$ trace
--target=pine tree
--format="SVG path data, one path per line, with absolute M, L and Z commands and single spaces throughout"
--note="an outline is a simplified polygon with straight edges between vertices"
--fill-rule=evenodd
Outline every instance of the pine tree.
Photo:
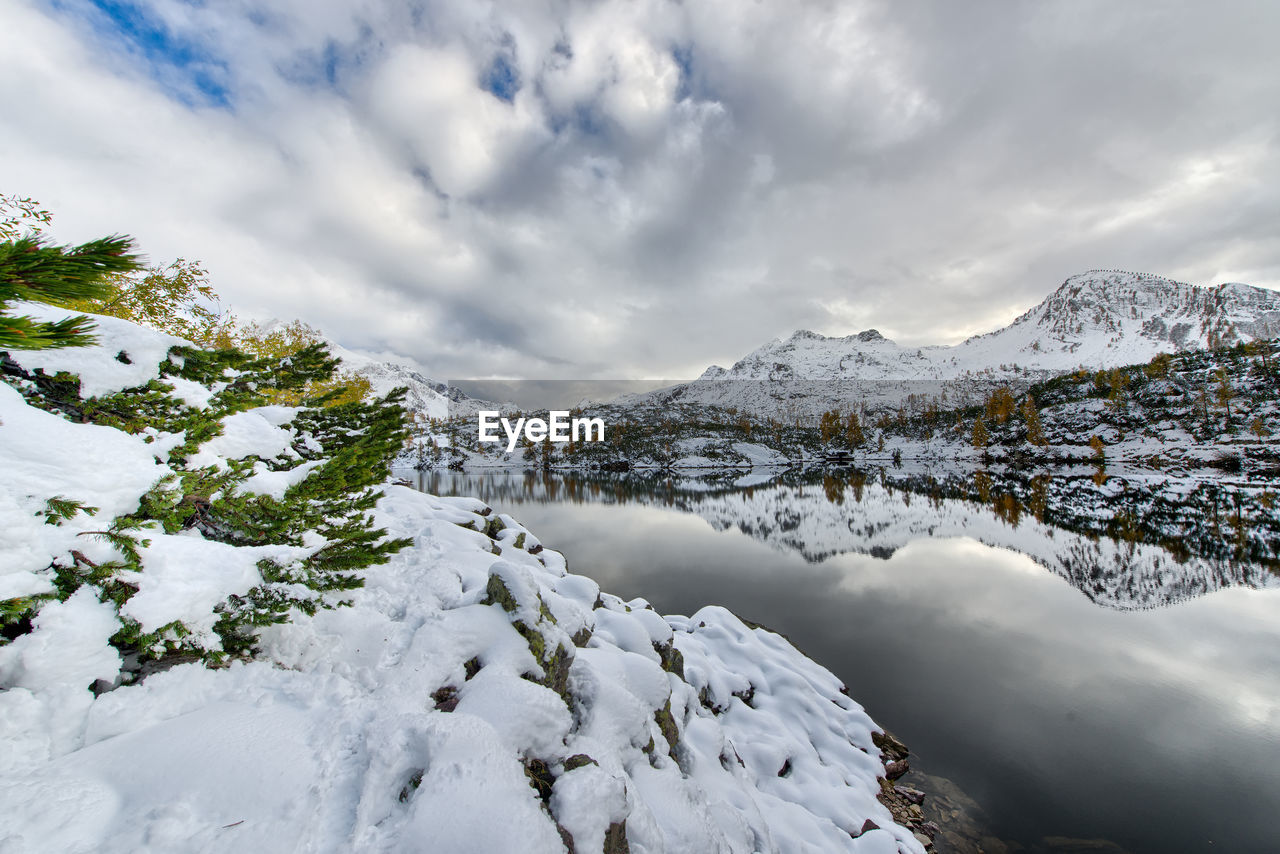
M 1128 391 L 1129 379 L 1127 374 L 1122 368 L 1118 368 L 1109 373 L 1108 384 L 1110 388 L 1110 393 L 1108 397 L 1108 406 L 1117 409 L 1124 409 L 1128 400 Z
M 93 327 L 89 317 L 79 315 L 52 322 L 39 322 L 28 316 L 7 315 L 8 304 L 15 301 L 33 301 L 62 305 L 74 300 L 102 298 L 110 292 L 110 276 L 134 271 L 139 268 L 139 259 L 131 251 L 133 242 L 127 237 L 115 236 L 96 240 L 75 247 L 47 245 L 39 235 L 28 235 L 0 244 L 0 349 L 39 349 L 89 345 L 94 342 L 90 334 Z
M 1172 361 L 1171 355 L 1167 353 L 1159 353 L 1143 368 L 1148 377 L 1155 379 L 1167 378 Z
M 835 438 L 840 430 L 840 415 L 838 410 L 833 409 L 823 413 L 820 419 L 819 426 L 820 437 L 823 444 L 830 444 Z
M 199 466 L 192 458 L 205 442 L 222 432 L 225 417 L 264 405 L 272 393 L 299 389 L 330 376 L 338 363 L 320 344 L 283 358 L 255 357 L 233 349 L 207 350 L 177 346 L 159 366 L 159 376 L 145 385 L 98 397 L 80 398 L 78 378 L 55 384 L 30 381 L 14 386 L 29 402 L 69 418 L 131 433 L 168 433 L 184 440 L 167 455 L 171 471 L 139 499 L 137 509 L 108 521 L 95 534 L 119 552 L 119 560 L 87 565 L 72 552 L 70 560 L 54 561 L 54 598 L 64 599 L 86 583 L 97 588 L 99 599 L 121 606 L 139 589 L 128 578 L 147 568 L 145 530 L 158 528 L 171 535 L 193 528 L 204 538 L 234 546 L 311 546 L 310 552 L 284 564 L 265 558 L 258 563 L 262 583 L 217 605 L 212 611 L 219 643 L 212 645 L 178 621 L 145 634 L 137 621 L 121 613 L 122 628 L 110 640 L 119 650 L 147 659 L 180 652 L 196 652 L 213 664 L 253 653 L 259 627 L 286 621 L 295 608 L 307 613 L 341 604 L 342 592 L 362 585 L 361 569 L 379 563 L 412 543 L 375 526 L 371 513 L 392 461 L 411 432 L 403 406 L 404 388 L 376 400 L 353 402 L 326 408 L 311 400 L 288 425 L 295 435 L 289 451 L 265 462 L 254 456 L 225 460 L 225 467 Z M 309 473 L 278 496 L 250 492 L 242 487 L 261 461 L 278 471 L 313 463 Z M 172 377 L 205 386 L 211 392 L 206 405 L 194 408 L 173 392 Z M 29 598 L 21 613 L 0 612 L 0 625 L 9 630 L 29 624 L 46 597 Z M 59 516 L 94 510 L 54 496 L 47 512 Z
M 179 258 L 166 267 L 151 266 L 136 276 L 119 274 L 108 278 L 109 293 L 100 299 L 77 300 L 67 307 L 77 310 L 121 318 L 186 339 L 202 346 L 225 347 L 234 345 L 235 319 L 221 311 L 218 297 L 208 279 L 207 271 L 197 262 Z

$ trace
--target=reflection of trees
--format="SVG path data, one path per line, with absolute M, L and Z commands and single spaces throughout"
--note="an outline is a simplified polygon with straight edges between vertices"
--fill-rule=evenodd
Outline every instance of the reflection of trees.
M 419 487 L 434 494 L 475 496 L 497 506 L 525 503 L 644 503 L 702 515 L 717 528 L 736 527 L 748 535 L 817 560 L 842 551 L 888 555 L 911 539 L 936 533 L 930 518 L 972 520 L 988 544 L 1025 550 L 1032 542 L 1032 557 L 1072 583 L 1095 601 L 1129 607 L 1163 604 L 1234 584 L 1261 585 L 1279 564 L 1280 523 L 1271 491 L 1212 483 L 1184 484 L 1180 494 L 1112 476 L 1104 489 L 1094 484 L 1088 467 L 1066 472 L 1043 470 L 1030 475 L 994 468 L 939 473 L 844 469 L 809 472 L 791 470 L 777 474 L 764 484 L 736 487 L 742 471 L 704 472 L 695 477 L 668 472 L 572 473 L 537 471 L 470 474 L 445 470 L 419 474 Z M 1039 524 L 1025 536 L 1015 534 L 1029 517 Z M 884 502 L 895 499 L 902 509 L 891 511 Z M 989 526 L 980 522 L 982 511 L 993 521 Z M 1077 536 L 1053 537 L 1056 529 Z M 928 509 L 912 506 L 923 497 Z

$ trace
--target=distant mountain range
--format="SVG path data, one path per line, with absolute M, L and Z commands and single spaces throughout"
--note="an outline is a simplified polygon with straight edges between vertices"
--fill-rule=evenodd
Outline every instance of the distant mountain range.
M 1047 298 L 1003 328 L 951 346 L 903 347 L 873 329 L 842 337 L 827 337 L 804 329 L 754 350 L 729 368 L 712 365 L 696 380 L 656 391 L 623 396 L 615 402 L 628 409 L 683 403 L 730 407 L 759 415 L 808 416 L 834 406 L 861 406 L 870 411 L 898 407 L 912 395 L 923 398 L 945 395 L 952 404 L 987 394 L 997 384 L 1020 386 L 1080 367 L 1100 369 L 1149 361 L 1156 354 L 1280 337 L 1280 292 L 1236 283 L 1199 287 L 1155 275 L 1108 270 L 1094 270 L 1070 277 Z M 333 353 L 342 358 L 346 367 L 369 377 L 377 394 L 406 385 L 408 408 L 434 418 L 469 416 L 479 409 L 511 407 L 471 398 L 457 388 L 432 378 L 412 361 L 351 350 L 330 342 Z
M 370 380 L 374 394 L 383 395 L 398 387 L 405 387 L 409 390 L 404 403 L 410 411 L 431 418 L 440 419 L 474 414 L 478 409 L 499 408 L 493 404 L 471 398 L 459 389 L 426 376 L 421 368 L 409 360 L 398 357 L 392 360 L 360 351 L 351 350 L 326 339 L 332 354 L 342 360 L 342 368 L 356 372 Z
M 862 404 L 871 410 L 900 405 L 910 395 L 933 397 L 946 392 L 952 399 L 985 393 L 994 385 L 1007 383 L 1017 386 L 1080 367 L 1099 369 L 1148 361 L 1159 353 L 1218 346 L 1280 336 L 1280 293 L 1243 284 L 1196 286 L 1154 275 L 1095 269 L 1069 278 L 1043 301 L 1003 328 L 951 346 L 902 347 L 873 329 L 843 337 L 828 337 L 804 330 L 756 349 L 727 369 L 712 365 L 695 381 L 618 401 L 627 405 L 687 403 L 732 407 L 757 414 L 809 415 L 835 404 Z

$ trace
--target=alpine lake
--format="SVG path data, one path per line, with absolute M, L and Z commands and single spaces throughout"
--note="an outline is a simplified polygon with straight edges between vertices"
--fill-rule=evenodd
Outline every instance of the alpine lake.
M 874 719 L 910 747 L 910 772 L 897 783 L 925 791 L 924 815 L 939 826 L 938 852 L 1134 853 L 1280 851 L 1280 589 L 1271 530 L 1232 531 L 1229 498 L 1212 489 L 1176 509 L 1199 533 L 1104 508 L 1071 507 L 1074 481 L 1088 472 L 1054 472 L 1050 481 L 1013 488 L 994 472 L 961 473 L 968 489 L 944 489 L 928 472 L 739 470 L 714 472 L 402 471 L 397 474 L 431 494 L 474 496 L 519 520 L 579 572 L 625 600 L 641 596 L 662 614 L 688 614 L 714 603 L 779 633 L 838 676 Z

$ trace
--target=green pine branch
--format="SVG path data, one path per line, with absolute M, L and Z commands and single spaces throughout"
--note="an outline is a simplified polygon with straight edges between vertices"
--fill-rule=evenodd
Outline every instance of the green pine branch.
M 110 293 L 109 277 L 139 269 L 140 259 L 131 252 L 132 242 L 128 237 L 113 236 L 74 246 L 47 245 L 40 235 L 29 235 L 0 243 L 0 349 L 38 349 L 90 345 L 92 324 L 88 317 L 79 315 L 54 322 L 39 322 L 28 316 L 10 316 L 6 314 L 9 303 L 17 301 L 34 301 L 58 305 L 81 299 L 101 299 Z

